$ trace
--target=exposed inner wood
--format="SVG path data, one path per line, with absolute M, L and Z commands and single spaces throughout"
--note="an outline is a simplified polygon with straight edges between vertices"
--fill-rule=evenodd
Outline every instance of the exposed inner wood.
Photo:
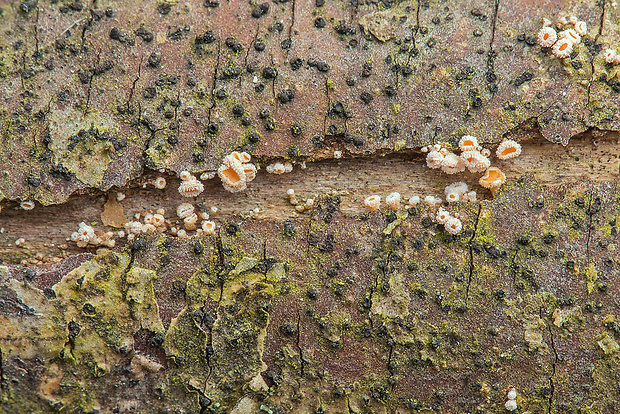
M 478 192 L 478 199 L 490 198 L 490 192 L 477 184 L 480 175 L 465 173 L 452 176 L 427 168 L 423 154 L 400 154 L 363 158 L 321 161 L 307 164 L 305 170 L 296 165 L 292 173 L 279 175 L 269 174 L 262 170 L 244 192 L 232 194 L 223 189 L 218 177 L 205 182 L 205 191 L 195 199 L 183 198 L 177 191 L 180 179 L 165 175 L 169 185 L 163 190 L 156 189 L 151 182 L 163 174 L 149 173 L 131 187 L 109 191 L 113 199 L 118 190 L 127 195 L 120 203 L 128 220 L 135 214 L 165 208 L 167 219 L 176 220 L 176 207 L 183 202 L 202 203 L 207 207 L 216 206 L 219 212 L 211 217 L 220 224 L 233 216 L 260 209 L 254 216 L 259 219 L 282 219 L 301 216 L 289 202 L 286 191 L 292 187 L 300 201 L 318 194 L 337 193 L 342 197 L 341 209 L 345 214 L 356 215 L 366 211 L 362 200 L 373 193 L 384 197 L 391 192 L 397 191 L 406 199 L 413 195 L 432 195 L 443 197 L 444 186 L 457 181 L 465 181 Z M 109 194 L 75 196 L 63 205 L 38 206 L 33 210 L 27 212 L 14 203 L 5 205 L 0 214 L 0 261 L 18 261 L 29 256 L 31 262 L 44 261 L 84 251 L 65 239 L 78 227 L 79 222 L 96 223 L 95 229 L 112 229 L 101 222 L 118 224 L 118 211 L 115 219 L 101 215 Z M 493 165 L 498 166 L 506 175 L 508 183 L 525 174 L 533 174 L 540 183 L 546 185 L 566 185 L 584 176 L 595 181 L 618 179 L 620 164 L 620 134 L 610 133 L 598 138 L 587 135 L 573 138 L 567 147 L 551 143 L 541 138 L 535 138 L 523 143 L 522 156 L 506 161 L 493 160 Z M 115 202 L 111 202 L 110 208 L 119 209 Z M 23 243 L 15 243 L 20 238 L 24 239 Z

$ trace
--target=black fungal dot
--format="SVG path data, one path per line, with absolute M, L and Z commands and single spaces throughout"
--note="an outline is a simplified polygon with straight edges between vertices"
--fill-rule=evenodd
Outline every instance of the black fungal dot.
M 199 255 L 203 254 L 204 250 L 204 246 L 200 242 L 196 242 L 193 247 L 193 250 L 194 254 Z
M 297 137 L 301 136 L 303 132 L 302 127 L 298 124 L 293 124 L 291 127 L 291 132 L 293 136 Z
M 239 117 L 243 115 L 244 111 L 244 109 L 242 105 L 241 104 L 237 104 L 233 106 L 232 110 L 232 114 L 237 117 Z
M 266 79 L 275 79 L 277 75 L 277 72 L 275 68 L 271 67 L 265 67 L 262 71 L 262 77 Z
M 290 62 L 291 68 L 293 71 L 300 69 L 303 65 L 303 60 L 300 58 L 295 58 Z
M 294 98 L 295 94 L 295 90 L 289 88 L 278 93 L 277 97 L 280 103 L 282 104 L 286 104 L 292 102 Z
M 160 65 L 161 61 L 161 57 L 159 53 L 158 52 L 154 52 L 149 56 L 148 61 L 149 66 L 153 68 L 156 68 Z
M 226 228 L 226 232 L 230 235 L 236 235 L 239 229 L 238 225 L 236 223 L 232 222 L 228 224 Z
M 228 97 L 226 90 L 223 88 L 221 88 L 217 90 L 215 94 L 216 98 L 222 100 Z
M 383 91 L 386 96 L 391 97 L 395 96 L 396 95 L 396 91 L 395 88 L 391 85 L 387 85 L 384 89 Z
M 147 30 L 143 27 L 140 27 L 140 28 L 136 30 L 135 34 L 139 37 L 143 39 L 146 43 L 150 43 L 154 38 L 154 37 L 153 33 Z
M 171 5 L 167 3 L 162 3 L 157 6 L 157 10 L 160 14 L 165 16 L 166 15 L 171 11 Z
M 360 98 L 364 104 L 369 104 L 372 102 L 373 98 L 372 94 L 368 92 L 362 92 L 360 96 Z
M 254 49 L 259 52 L 260 52 L 264 51 L 266 46 L 263 40 L 261 39 L 257 39 L 254 44 Z
M 151 99 L 155 97 L 157 93 L 155 88 L 153 87 L 148 87 L 144 89 L 143 93 L 143 97 L 146 99 Z
M 195 45 L 199 45 L 210 44 L 216 41 L 216 38 L 213 32 L 213 31 L 210 30 L 196 37 L 194 41 Z
M 330 66 L 325 62 L 317 62 L 316 67 L 320 72 L 327 72 L 330 68 Z
M 82 312 L 87 315 L 94 315 L 96 314 L 96 310 L 94 306 L 92 304 L 88 303 L 85 303 L 82 308 Z
M 219 130 L 219 126 L 216 122 L 212 122 L 208 124 L 207 129 L 208 133 L 211 134 L 216 134 Z
M 326 26 L 326 22 L 324 18 L 322 17 L 317 17 L 314 22 L 314 26 L 318 28 L 323 28 Z
M 283 234 L 287 237 L 293 237 L 296 233 L 296 229 L 293 223 L 290 219 L 287 219 L 284 223 Z
M 271 117 L 270 117 L 264 120 L 264 128 L 268 131 L 272 131 L 276 129 L 275 119 Z

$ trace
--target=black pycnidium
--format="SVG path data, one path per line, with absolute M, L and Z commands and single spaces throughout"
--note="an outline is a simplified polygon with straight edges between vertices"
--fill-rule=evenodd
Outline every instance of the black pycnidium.
M 232 112 L 234 116 L 239 117 L 243 115 L 244 111 L 244 109 L 242 105 L 241 104 L 237 104 L 233 106 L 232 111 Z
M 254 49 L 259 52 L 260 52 L 264 51 L 266 46 L 262 39 L 257 39 L 254 44 Z
M 152 52 L 148 59 L 148 63 L 150 67 L 155 68 L 159 66 L 161 62 L 161 57 L 159 53 L 157 52 Z
M 208 124 L 207 130 L 209 134 L 216 134 L 219 130 L 219 126 L 216 122 L 212 122 Z
M 293 124 L 291 127 L 291 133 L 296 137 L 301 136 L 303 132 L 302 127 L 298 124 Z
M 277 72 L 275 68 L 271 67 L 265 67 L 262 71 L 262 77 L 266 79 L 275 79 L 277 75 Z
M 227 93 L 225 89 L 223 88 L 221 88 L 217 90 L 215 94 L 216 98 L 221 100 L 227 98 Z

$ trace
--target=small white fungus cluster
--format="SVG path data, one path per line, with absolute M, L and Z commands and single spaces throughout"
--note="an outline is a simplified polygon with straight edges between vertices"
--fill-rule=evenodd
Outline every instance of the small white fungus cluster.
M 223 187 L 228 191 L 234 193 L 242 191 L 247 188 L 247 184 L 255 179 L 257 169 L 255 165 L 250 163 L 251 157 L 247 152 L 239 152 L 235 151 L 223 158 L 223 161 L 217 172 L 222 182 Z
M 476 191 L 470 191 L 467 184 L 461 181 L 462 182 L 456 182 L 445 187 L 444 191 L 446 202 L 451 203 L 460 201 L 465 202 L 477 202 L 477 195 Z
M 89 245 L 96 246 L 115 247 L 115 242 L 112 232 L 100 233 L 96 233 L 94 228 L 84 222 L 80 222 L 78 228 L 78 230 L 70 235 L 70 239 L 76 242 L 78 247 L 86 247 Z
M 462 230 L 463 226 L 461 220 L 453 215 L 442 207 L 440 207 L 437 212 L 435 217 L 438 223 L 443 225 L 447 232 L 453 235 L 459 234 Z
M 315 203 L 316 196 L 308 198 L 304 200 L 302 199 L 300 200 L 297 196 L 294 189 L 287 189 L 287 194 L 290 204 L 294 206 L 297 212 L 302 213 L 313 208 Z
M 293 169 L 293 165 L 289 162 L 278 162 L 270 164 L 266 168 L 267 173 L 276 174 L 290 173 Z
M 143 214 L 138 213 L 134 216 L 134 220 L 125 223 L 125 232 L 119 232 L 118 236 L 122 238 L 126 236 L 129 241 L 134 240 L 136 236 L 142 233 L 156 233 L 154 232 L 162 233 L 167 230 L 168 224 L 164 215 L 166 210 L 162 209 L 158 209 L 155 213 L 147 212 Z
M 510 388 L 507 393 L 507 399 L 505 403 L 505 409 L 511 412 L 514 411 L 519 407 L 516 400 L 517 396 L 517 392 L 515 388 Z
M 603 57 L 604 57 L 606 63 L 615 65 L 620 64 L 620 54 L 614 49 L 610 48 L 606 48 L 603 53 Z
M 461 153 L 457 154 L 449 150 L 445 144 L 436 144 L 430 147 L 423 147 L 422 151 L 427 153 L 426 162 L 428 167 L 434 169 L 439 169 L 448 174 L 455 174 L 463 172 L 467 170 L 472 173 L 485 173 L 479 180 L 480 185 L 491 190 L 492 194 L 505 182 L 505 175 L 496 167 L 491 167 L 491 150 L 481 147 L 476 137 L 469 135 L 464 135 L 459 142 L 459 149 Z M 522 149 L 519 143 L 513 140 L 504 139 L 497 148 L 495 154 L 498 159 L 502 160 L 506 160 L 517 157 L 521 154 Z M 460 197 L 457 198 L 454 191 L 449 202 L 459 201 Z
M 201 194 L 204 190 L 204 185 L 193 175 L 187 171 L 182 171 L 179 176 L 182 181 L 178 188 L 180 194 L 185 197 L 196 197 Z
M 587 34 L 588 30 L 587 23 L 578 19 L 575 15 L 568 17 L 562 17 L 559 22 L 559 25 L 562 30 L 556 32 L 556 28 L 552 27 L 549 19 L 543 19 L 543 27 L 539 30 L 537 38 L 538 44 L 542 47 L 551 49 L 553 55 L 559 58 L 566 58 L 570 56 L 576 46 L 581 43 L 581 38 Z

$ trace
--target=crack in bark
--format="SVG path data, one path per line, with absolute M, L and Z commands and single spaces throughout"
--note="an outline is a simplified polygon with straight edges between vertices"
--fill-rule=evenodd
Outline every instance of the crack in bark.
M 5 388 L 4 368 L 3 361 L 3 355 L 2 348 L 0 348 L 0 398 L 2 395 L 2 390 L 6 389 Z
M 590 246 L 592 229 L 593 215 L 596 213 L 592 211 L 592 207 L 594 196 L 594 188 L 591 182 L 590 184 L 588 206 L 586 212 L 588 216 L 587 227 L 586 251 L 586 266 L 589 266 L 590 262 Z
M 303 356 L 303 350 L 300 344 L 301 340 L 301 315 L 298 311 L 297 327 L 297 331 L 296 346 L 298 350 L 300 361 L 300 366 L 301 378 L 303 378 L 305 374 L 305 366 L 306 362 Z
M 325 87 L 325 91 L 327 99 L 327 108 L 324 115 L 323 122 L 323 135 L 326 135 L 327 117 L 328 119 L 330 109 L 331 107 L 331 100 L 329 91 L 330 89 L 328 84 L 328 80 L 326 77 L 324 83 Z
M 494 0 L 494 6 L 491 31 L 491 36 L 489 44 L 489 50 L 487 54 L 487 73 L 494 73 L 494 62 L 496 55 L 493 47 L 497 22 L 498 13 L 500 4 L 500 0 Z M 491 92 L 492 95 L 495 92 Z
M 559 361 L 559 357 L 557 351 L 555 347 L 553 331 L 550 323 L 547 323 L 547 326 L 550 337 L 550 341 L 552 350 L 554 355 L 554 359 L 552 363 L 552 372 L 548 379 L 549 380 L 550 394 L 548 398 L 548 413 L 551 414 L 552 412 L 553 403 L 555 391 L 554 377 L 556 373 L 556 365 Z M 542 316 L 543 310 L 541 307 L 540 312 Z
M 588 84 L 586 108 L 589 110 L 592 116 L 593 111 L 590 106 L 591 102 L 591 89 L 592 83 L 595 79 L 595 74 L 594 55 L 592 55 L 590 61 L 592 75 Z M 605 18 L 606 7 L 607 1 L 603 0 L 602 1 L 601 9 L 602 7 L 600 18 L 598 31 L 594 39 L 594 46 L 596 46 L 599 38 L 602 34 Z
M 467 285 L 466 290 L 465 306 L 467 307 L 469 297 L 470 287 L 472 282 L 474 266 L 474 259 L 473 242 L 476 236 L 479 222 L 482 210 L 482 203 L 479 203 L 476 218 L 472 235 L 468 242 L 469 248 L 469 272 Z
M 296 18 L 295 14 L 296 6 L 296 0 L 292 0 L 291 21 L 291 25 L 289 26 L 288 33 L 288 39 L 292 46 L 292 33 L 293 27 L 295 23 Z M 286 50 L 286 55 L 287 57 L 290 51 L 290 48 L 289 48 L 287 49 Z
M 391 366 L 392 359 L 394 346 L 393 344 L 389 344 L 389 349 L 387 365 L 387 369 L 390 375 L 390 377 L 394 377 L 395 373 Z M 393 391 L 396 384 L 392 382 L 391 387 Z
M 126 102 L 126 107 L 129 108 L 129 106 L 133 97 L 136 85 L 139 80 L 141 76 L 141 68 L 143 61 L 144 55 L 141 55 L 140 60 L 140 61 L 137 72 L 137 76 L 134 80 L 130 89 L 128 98 Z
M 84 115 L 86 115 L 87 114 L 90 101 L 90 96 L 91 96 L 93 77 L 94 79 L 95 74 L 91 72 L 89 78 L 87 93 L 87 97 L 85 106 L 84 111 Z M 100 62 L 100 58 L 101 56 L 102 50 L 100 49 L 97 55 L 95 66 L 98 66 Z
M 212 111 L 216 106 L 217 104 L 215 96 L 215 91 L 217 80 L 217 75 L 219 70 L 221 50 L 221 41 L 218 41 L 217 46 L 217 58 L 212 81 L 211 94 L 210 93 L 211 99 L 211 105 L 208 109 L 208 115 L 207 119 L 209 124 L 211 123 L 211 117 Z
M 250 50 L 255 43 L 259 33 L 260 29 L 260 23 L 257 23 L 256 32 L 253 38 L 246 49 L 246 52 L 244 58 L 244 68 L 247 68 L 247 63 L 250 51 Z M 242 76 L 239 76 L 239 80 L 238 84 L 241 89 L 242 83 Z

